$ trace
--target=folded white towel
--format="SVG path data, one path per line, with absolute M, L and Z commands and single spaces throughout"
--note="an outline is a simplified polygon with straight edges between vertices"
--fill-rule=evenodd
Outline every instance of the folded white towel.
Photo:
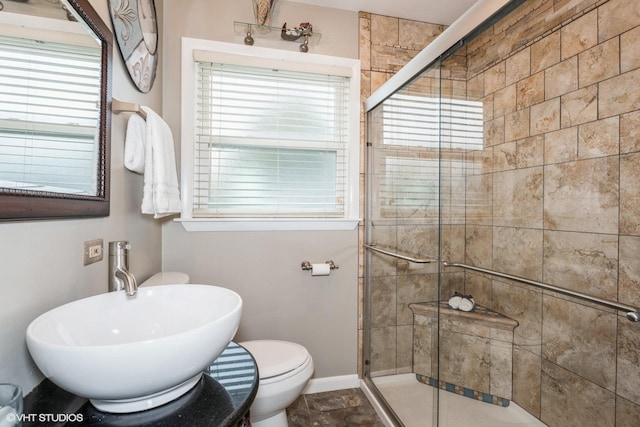
M 146 126 L 146 137 L 143 198 L 141 209 L 144 214 L 154 214 L 155 219 L 180 212 L 181 206 L 174 150 L 174 143 L 172 133 L 166 122 L 150 108 L 141 105 L 141 109 L 147 113 Z
M 144 172 L 145 158 L 145 153 L 146 129 L 147 125 L 144 119 L 136 113 L 130 116 L 128 121 L 125 139 L 124 164 L 126 168 L 134 172 L 141 174 Z
M 456 309 L 458 309 L 460 305 L 463 295 L 457 292 L 454 292 L 454 296 L 453 296 L 449 299 L 448 304 L 451 308 Z
M 467 312 L 472 311 L 475 306 L 475 302 L 472 296 L 470 295 L 466 295 L 462 297 L 462 298 L 459 305 L 459 310 Z

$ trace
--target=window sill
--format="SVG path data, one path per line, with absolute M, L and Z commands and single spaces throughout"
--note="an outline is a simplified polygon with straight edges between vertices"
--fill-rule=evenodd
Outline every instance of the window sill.
M 262 219 L 248 218 L 233 218 L 227 219 L 215 218 L 193 218 L 185 219 L 179 218 L 174 220 L 180 222 L 187 232 L 226 231 L 348 231 L 356 229 L 359 219 L 316 219 L 266 218 Z

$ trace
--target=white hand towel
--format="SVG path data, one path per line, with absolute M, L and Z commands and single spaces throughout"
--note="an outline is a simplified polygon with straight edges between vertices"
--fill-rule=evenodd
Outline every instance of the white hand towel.
M 172 132 L 166 122 L 150 108 L 141 105 L 141 109 L 147 113 L 146 126 L 146 139 L 144 181 L 142 207 L 142 213 L 154 214 L 155 219 L 180 212 L 181 206 L 177 176 Z
M 141 174 L 144 172 L 145 158 L 146 126 L 147 126 L 145 120 L 137 114 L 132 114 L 128 121 L 125 139 L 124 164 L 126 168 L 134 172 Z

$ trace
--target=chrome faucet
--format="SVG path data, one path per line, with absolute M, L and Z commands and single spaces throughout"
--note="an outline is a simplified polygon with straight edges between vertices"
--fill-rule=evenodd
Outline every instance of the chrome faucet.
M 137 292 L 137 282 L 134 276 L 129 270 L 128 256 L 131 246 L 128 241 L 115 241 L 109 243 L 109 285 L 108 292 L 118 291 L 124 289 L 127 296 L 134 296 Z

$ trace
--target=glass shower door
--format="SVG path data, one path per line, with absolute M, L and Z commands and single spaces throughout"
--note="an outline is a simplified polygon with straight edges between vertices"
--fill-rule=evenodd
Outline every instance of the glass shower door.
M 404 426 L 438 426 L 438 388 L 428 384 L 438 379 L 438 334 L 440 229 L 440 77 L 439 64 L 434 64 L 409 84 L 368 113 L 367 176 L 365 243 L 368 247 L 365 251 L 365 380 L 372 390 Z M 421 304 L 431 306 L 429 317 L 422 316 L 416 325 L 414 310 L 422 310 Z

